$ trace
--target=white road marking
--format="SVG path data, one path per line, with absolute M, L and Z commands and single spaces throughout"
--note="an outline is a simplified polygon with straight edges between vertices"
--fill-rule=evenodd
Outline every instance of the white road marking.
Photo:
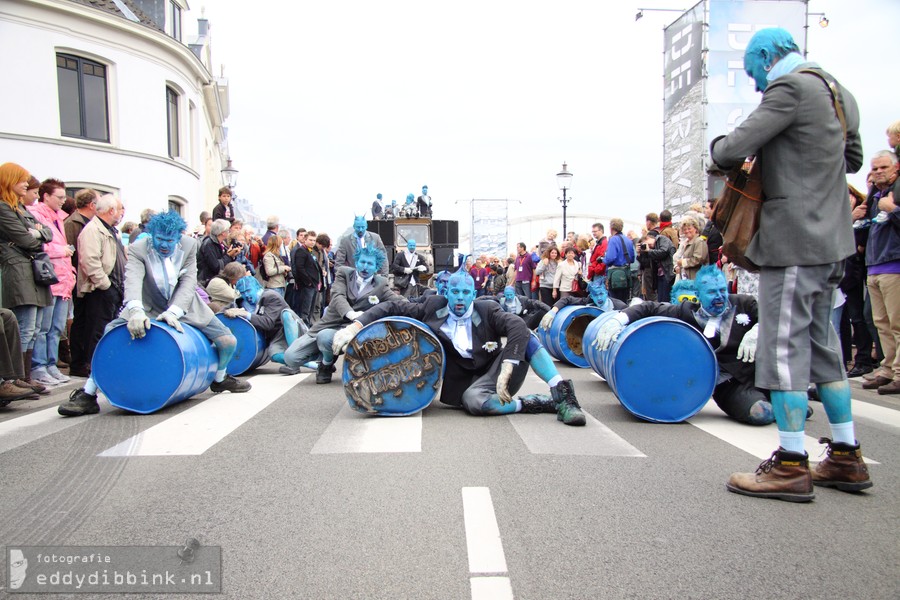
M 473 577 L 470 579 L 471 587 L 471 594 L 472 600 L 513 600 L 513 594 L 509 577 Z
M 0 423 L 0 454 L 63 430 L 69 427 L 83 423 L 100 415 L 101 413 L 79 417 L 64 417 L 58 414 L 57 406 L 48 408 Z M 101 401 L 102 410 L 109 410 L 109 406 L 105 401 Z
M 462 489 L 463 506 L 468 558 L 470 573 L 476 574 L 506 573 L 507 567 L 499 530 L 495 515 L 489 488 L 485 487 L 467 487 Z
M 587 420 L 585 427 L 568 427 L 558 420 L 555 414 L 541 414 L 535 415 L 518 413 L 507 417 L 531 454 L 601 456 L 647 457 L 644 454 L 584 410 Z
M 851 410 L 854 420 L 858 418 L 869 419 L 896 428 L 900 428 L 900 411 L 869 403 L 856 400 L 851 400 Z
M 422 412 L 406 417 L 383 417 L 366 415 L 355 411 L 345 403 L 311 450 L 311 454 L 370 453 L 388 453 L 421 452 L 422 444 Z
M 759 427 L 739 423 L 726 416 L 717 406 L 712 399 L 703 409 L 688 421 L 692 425 L 760 459 L 769 458 L 774 450 L 779 446 L 778 430 L 774 424 Z M 817 438 L 805 436 L 804 447 L 812 462 L 818 462 L 824 458 L 826 445 L 818 443 Z M 880 464 L 873 460 L 865 458 L 865 462 L 869 464 Z
M 100 453 L 104 457 L 139 456 L 170 456 L 201 455 L 214 445 L 275 401 L 310 374 L 292 377 L 259 375 L 248 379 L 253 388 L 248 392 L 239 394 L 225 393 L 216 395 Z

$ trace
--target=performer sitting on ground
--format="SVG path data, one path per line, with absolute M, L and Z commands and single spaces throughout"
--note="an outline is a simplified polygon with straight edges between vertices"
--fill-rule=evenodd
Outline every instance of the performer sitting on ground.
M 675 303 L 644 302 L 627 308 L 605 322 L 594 342 L 597 348 L 605 351 L 627 324 L 647 317 L 664 316 L 681 320 L 703 333 L 715 351 L 719 366 L 719 378 L 712 397 L 722 411 L 737 421 L 753 425 L 767 425 L 775 420 L 768 393 L 754 386 L 755 374 L 754 359 L 758 327 L 758 309 L 756 297 L 746 295 L 728 295 L 726 278 L 715 265 L 706 265 L 699 270 L 695 280 L 696 290 L 692 290 L 687 280 L 680 280 L 672 290 L 672 298 L 697 296 L 699 303 L 688 300 Z M 810 408 L 807 418 L 813 413 Z
M 266 354 L 269 359 L 284 365 L 284 354 L 287 349 L 297 338 L 309 329 L 302 320 L 288 305 L 282 296 L 273 290 L 264 290 L 256 278 L 248 275 L 241 278 L 236 284 L 235 289 L 239 292 L 243 302 L 243 308 L 228 308 L 224 310 L 224 316 L 232 318 L 247 316 L 256 330 L 263 334 L 267 347 Z
M 541 322 L 542 318 L 550 311 L 550 307 L 538 300 L 533 300 L 523 296 L 516 295 L 514 286 L 505 286 L 503 297 L 493 296 L 483 296 L 478 299 L 498 302 L 503 310 L 506 312 L 517 315 L 522 318 L 529 330 L 535 330 Z
M 218 355 L 218 367 L 210 390 L 216 393 L 227 391 L 234 393 L 248 392 L 251 384 L 239 380 L 226 373 L 226 368 L 236 350 L 236 339 L 197 294 L 197 239 L 183 235 L 187 225 L 177 213 L 167 212 L 153 216 L 145 229 L 151 236 L 129 245 L 124 284 L 124 307 L 119 316 L 107 325 L 105 332 L 125 323 L 133 339 L 143 338 L 151 326 L 150 317 L 162 321 L 180 333 L 184 332 L 181 321 L 198 329 L 215 345 Z M 69 401 L 59 406 L 58 413 L 67 416 L 79 416 L 99 412 L 96 383 L 91 376 L 83 388 L 71 392 Z
M 292 342 L 284 354 L 284 365 L 278 371 L 287 375 L 298 374 L 300 365 L 319 359 L 315 383 L 323 384 L 330 383 L 335 369 L 334 364 L 335 358 L 332 352 L 332 340 L 335 334 L 368 309 L 380 303 L 405 302 L 404 298 L 390 288 L 387 278 L 377 273 L 385 258 L 385 254 L 373 246 L 357 249 L 354 259 L 355 268 L 341 267 L 336 270 L 329 304 L 324 315 L 305 333 Z
M 598 276 L 588 284 L 588 296 L 581 298 L 582 297 L 569 296 L 558 300 L 554 305 L 543 317 L 540 323 L 540 327 L 546 330 L 549 330 L 558 311 L 565 307 L 570 305 L 589 306 L 595 306 L 599 308 L 604 312 L 608 312 L 612 310 L 621 310 L 627 307 L 626 303 L 616 298 L 609 297 L 606 285 L 606 276 Z
M 404 316 L 416 319 L 427 325 L 439 340 L 445 352 L 445 371 L 441 391 L 440 402 L 465 409 L 471 415 L 500 415 L 518 412 L 533 413 L 556 413 L 558 419 L 569 425 L 584 425 L 586 420 L 575 396 L 572 380 L 562 380 L 551 357 L 521 319 L 502 310 L 497 303 L 485 301 L 475 302 L 474 280 L 468 273 L 461 271 L 450 276 L 445 295 L 432 295 L 417 303 L 382 303 L 357 316 L 351 325 L 334 336 L 333 347 L 335 356 L 340 354 L 363 326 L 388 316 Z M 527 373 L 529 365 L 550 387 L 551 394 L 534 394 L 513 399 L 512 395 L 520 389 Z M 502 337 L 507 337 L 507 346 L 503 346 Z

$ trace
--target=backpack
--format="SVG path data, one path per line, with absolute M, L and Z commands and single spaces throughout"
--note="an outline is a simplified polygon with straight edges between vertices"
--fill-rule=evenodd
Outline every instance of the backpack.
M 611 266 L 607 267 L 607 281 L 609 289 L 613 290 L 624 289 L 629 289 L 631 286 L 631 277 L 630 266 L 626 265 L 624 266 Z

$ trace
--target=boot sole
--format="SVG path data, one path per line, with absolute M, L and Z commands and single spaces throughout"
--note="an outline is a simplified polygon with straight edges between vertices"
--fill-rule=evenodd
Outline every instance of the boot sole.
M 814 493 L 807 494 L 768 492 L 753 492 L 736 487 L 726 482 L 726 487 L 728 491 L 739 494 L 752 497 L 776 499 L 790 502 L 801 503 L 813 501 L 815 497 Z
M 813 484 L 817 486 L 828 488 L 832 488 L 847 492 L 858 492 L 870 488 L 874 485 L 872 481 L 856 482 L 822 481 L 815 481 L 814 479 Z
M 63 416 L 82 416 L 100 413 L 99 409 L 95 411 L 82 411 L 65 409 L 61 405 L 58 409 L 58 413 Z

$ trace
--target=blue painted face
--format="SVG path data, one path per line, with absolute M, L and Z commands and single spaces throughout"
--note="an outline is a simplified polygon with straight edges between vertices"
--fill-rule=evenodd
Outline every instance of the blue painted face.
M 363 254 L 356 262 L 356 270 L 360 277 L 367 279 L 373 276 L 376 271 L 376 262 L 375 257 Z
M 463 316 L 469 308 L 474 300 L 475 296 L 474 280 L 467 274 L 458 274 L 451 277 L 448 283 L 447 290 L 448 306 L 451 312 L 458 317 Z
M 382 200 L 382 194 L 380 193 L 378 193 L 376 197 L 379 201 Z
M 257 280 L 251 276 L 244 276 L 235 283 L 235 288 L 241 295 L 245 303 L 248 303 L 254 306 L 258 304 L 259 298 L 263 292 L 263 289 Z
M 515 288 L 511 286 L 507 286 L 504 290 L 504 299 L 510 302 L 514 300 L 516 295 L 515 292 Z
M 422 189 L 422 194 L 423 196 L 427 196 L 428 194 L 428 188 L 427 186 L 423 186 Z
M 410 204 L 414 202 L 415 199 L 413 194 L 411 193 L 407 195 L 406 200 L 406 204 Z
M 356 233 L 357 237 L 362 237 L 365 233 L 367 229 L 367 224 L 364 216 L 358 216 L 360 217 L 355 217 L 353 225 L 354 232 Z
M 727 283 L 724 276 L 721 273 L 704 277 L 697 282 L 697 296 L 703 309 L 709 314 L 713 316 L 718 316 L 723 314 L 729 306 L 728 299 Z
M 596 306 L 601 307 L 605 304 L 608 298 L 608 292 L 605 283 L 605 278 L 600 278 L 597 280 L 591 282 L 588 286 L 588 292 L 592 301 Z
M 768 84 L 766 68 L 771 61 L 771 57 L 766 49 L 758 48 L 752 50 L 748 48 L 744 58 L 745 71 L 756 83 L 756 87 L 757 91 L 761 92 L 765 90 Z
M 407 241 L 407 249 L 410 253 L 415 252 L 416 248 L 416 241 L 413 239 Z
M 447 287 L 448 283 L 451 273 L 445 270 L 440 272 L 435 278 L 435 287 L 436 291 L 439 295 L 446 296 Z
M 152 244 L 155 251 L 164 258 L 172 255 L 180 240 L 181 236 L 180 234 L 156 234 L 152 236 Z

